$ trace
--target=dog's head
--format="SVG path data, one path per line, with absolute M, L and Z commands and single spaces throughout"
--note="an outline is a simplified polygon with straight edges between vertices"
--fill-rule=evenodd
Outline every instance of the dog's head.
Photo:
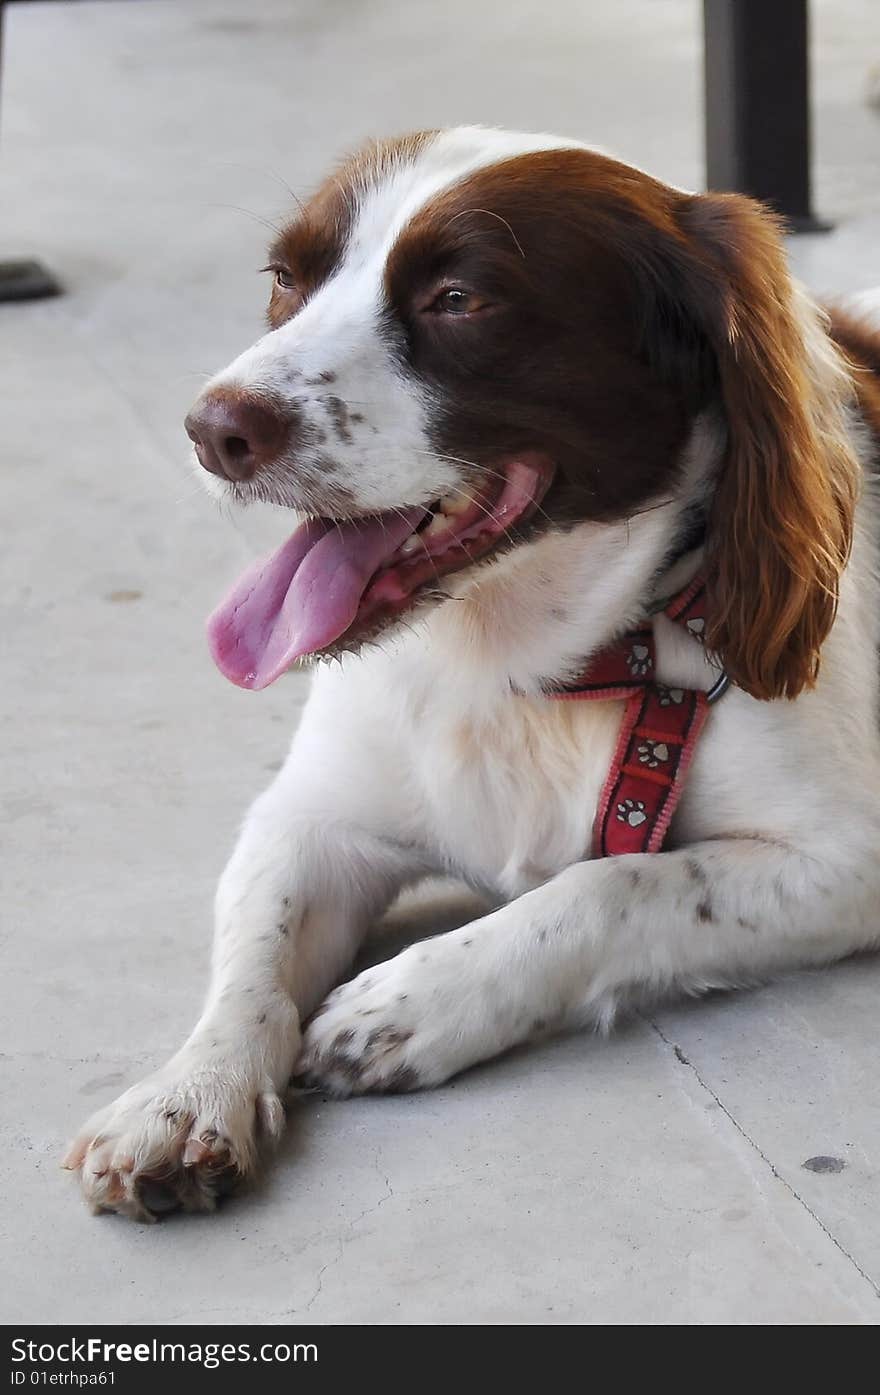
M 265 499 L 305 513 L 307 520 L 273 557 L 251 569 L 211 619 L 214 656 L 227 676 L 244 687 L 263 688 L 299 657 L 355 647 L 397 620 L 416 603 L 441 602 L 501 557 L 580 523 L 625 521 L 681 495 L 683 453 L 696 417 L 716 405 L 726 431 L 724 458 L 703 504 L 713 613 L 709 641 L 735 679 L 758 696 L 793 695 L 811 680 L 835 608 L 838 576 L 848 553 L 856 473 L 842 420 L 847 381 L 814 314 L 790 284 L 774 220 L 754 204 L 734 196 L 689 196 L 577 144 L 468 128 L 374 145 L 337 171 L 278 238 L 270 252 L 269 332 L 209 384 L 186 421 L 199 460 L 220 491 L 238 500 Z M 686 508 L 679 508 L 664 547 L 673 554 Z

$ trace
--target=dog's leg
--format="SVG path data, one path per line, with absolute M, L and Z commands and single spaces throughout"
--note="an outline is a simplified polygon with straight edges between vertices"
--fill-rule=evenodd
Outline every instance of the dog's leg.
M 657 856 L 626 856 L 574 865 L 540 887 L 479 921 L 413 947 L 337 989 L 325 1001 L 308 1028 L 296 1073 L 338 1094 L 431 1085 L 553 1027 L 611 1023 L 619 1006 L 676 991 L 692 992 L 753 982 L 782 970 L 827 962 L 880 942 L 880 872 L 868 845 L 853 838 L 844 860 L 833 865 L 819 848 L 799 851 L 758 839 L 709 841 Z
M 345 810 L 332 810 L 334 780 L 323 769 L 321 786 L 314 773 L 316 763 L 292 757 L 272 787 L 255 804 L 218 889 L 212 977 L 204 1011 L 188 1040 L 169 1062 L 90 1119 L 66 1152 L 65 1167 L 80 1168 L 84 1194 L 94 1208 L 116 1210 L 146 1221 L 178 1206 L 205 1210 L 253 1166 L 261 1142 L 279 1134 L 284 1118 L 281 1100 L 300 1046 L 300 1024 L 351 962 L 370 921 L 384 910 L 401 886 L 421 871 L 414 854 L 344 821 Z

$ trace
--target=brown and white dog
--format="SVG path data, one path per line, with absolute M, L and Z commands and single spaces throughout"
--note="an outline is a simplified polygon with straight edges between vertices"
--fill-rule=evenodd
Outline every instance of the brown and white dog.
M 292 1071 L 337 1094 L 427 1087 L 550 1028 L 611 1023 L 619 1009 L 658 996 L 750 982 L 781 970 L 827 962 L 880 941 L 880 816 L 878 508 L 874 482 L 880 426 L 880 340 L 850 321 L 826 317 L 790 279 L 775 219 L 742 196 L 685 194 L 573 141 L 465 127 L 372 146 L 334 174 L 271 248 L 270 331 L 208 385 L 187 421 L 197 456 L 218 498 L 278 502 L 308 517 L 284 547 L 244 576 L 209 624 L 214 658 L 231 681 L 258 690 L 305 656 L 341 655 L 341 663 L 321 665 L 284 769 L 253 807 L 218 891 L 213 976 L 201 1020 L 172 1060 L 90 1119 L 66 1155 L 92 1205 L 147 1219 L 177 1205 L 198 1209 L 254 1166 L 261 1142 L 278 1134 Z M 681 689 L 710 689 L 722 665 L 734 684 L 709 715 L 663 853 L 590 858 L 591 828 L 621 722 L 621 702 L 553 702 L 548 695 L 636 622 L 652 626 L 660 681 Z M 405 885 L 436 871 L 455 873 L 504 904 L 475 923 L 414 946 L 340 986 L 369 927 Z M 706 647 L 658 613 L 659 602 L 702 570 L 709 589 Z

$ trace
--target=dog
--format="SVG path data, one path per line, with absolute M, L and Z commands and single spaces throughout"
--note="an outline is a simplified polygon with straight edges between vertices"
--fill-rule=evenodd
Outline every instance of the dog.
M 247 571 L 209 621 L 210 650 L 227 680 L 258 691 L 296 664 L 315 663 L 311 694 L 284 767 L 252 808 L 218 889 L 211 987 L 198 1025 L 170 1061 L 91 1118 L 66 1154 L 92 1207 L 148 1221 L 172 1208 L 210 1209 L 281 1131 L 290 1076 L 334 1095 L 426 1088 L 541 1034 L 588 1025 L 607 1030 L 620 1012 L 667 995 L 734 987 L 878 946 L 880 939 L 880 742 L 878 738 L 880 338 L 859 321 L 819 309 L 789 276 L 777 219 L 742 195 L 683 193 L 576 141 L 459 127 L 372 145 L 338 169 L 279 236 L 270 253 L 269 331 L 207 385 L 186 421 L 201 476 L 219 500 L 274 502 L 306 517 L 282 548 Z M 498 909 L 344 981 L 370 926 L 406 887 L 433 873 L 452 874 L 491 896 Z M 680 624 L 699 592 L 701 615 Z

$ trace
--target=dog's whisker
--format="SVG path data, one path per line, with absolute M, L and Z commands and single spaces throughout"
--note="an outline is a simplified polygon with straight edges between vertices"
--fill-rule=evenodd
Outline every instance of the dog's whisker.
M 249 218 L 269 231 L 275 236 L 279 236 L 282 230 L 281 226 L 250 210 L 237 205 L 220 202 L 212 202 L 207 206 L 217 209 L 237 212 Z
M 417 454 L 425 454 L 439 462 L 447 462 L 461 464 L 482 472 L 484 474 L 497 479 L 503 482 L 507 482 L 507 475 L 503 472 L 460 457 L 448 455 L 442 455 L 432 451 L 418 450 Z M 539 502 L 534 505 L 534 512 L 541 515 L 551 525 L 555 522 Z M 464 489 L 459 491 L 464 493 Z

